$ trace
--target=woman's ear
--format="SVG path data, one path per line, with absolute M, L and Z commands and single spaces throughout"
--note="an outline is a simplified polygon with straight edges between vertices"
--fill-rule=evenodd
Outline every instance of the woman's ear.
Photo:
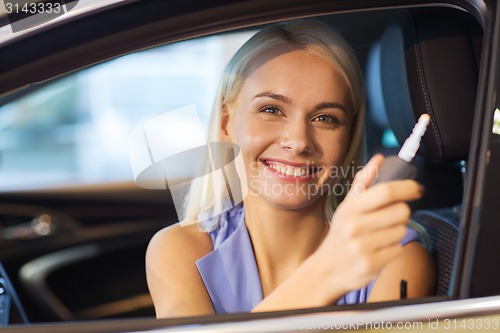
M 222 108 L 220 128 L 221 132 L 221 137 L 222 141 L 227 142 L 231 142 L 230 129 L 229 130 L 231 118 L 230 117 L 230 113 L 228 109 L 227 105 L 223 105 Z

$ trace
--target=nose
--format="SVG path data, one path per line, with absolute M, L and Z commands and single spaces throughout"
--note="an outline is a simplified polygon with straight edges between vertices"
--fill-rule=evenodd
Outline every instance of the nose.
M 280 139 L 280 146 L 285 149 L 297 155 L 308 153 L 311 153 L 314 149 L 313 127 L 309 125 L 306 120 L 302 120 L 296 119 L 288 122 L 285 128 L 284 127 Z

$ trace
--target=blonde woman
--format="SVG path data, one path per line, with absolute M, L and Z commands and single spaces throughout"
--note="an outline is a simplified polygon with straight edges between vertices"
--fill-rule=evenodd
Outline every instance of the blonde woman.
M 362 162 L 362 139 L 365 101 L 362 74 L 350 47 L 340 36 L 318 21 L 300 20 L 269 26 L 257 33 L 235 54 L 224 72 L 214 105 L 209 134 L 209 141 L 231 143 L 238 147 L 243 160 L 245 176 L 241 178 L 248 190 L 242 204 L 208 220 L 182 227 L 178 224 L 159 231 L 150 242 L 146 257 L 147 279 L 158 317 L 182 316 L 234 312 L 268 311 L 399 299 L 402 279 L 408 283 L 408 298 L 433 294 L 435 275 L 431 255 L 419 244 L 416 232 L 406 226 L 411 212 L 406 202 L 422 197 L 422 187 L 413 180 L 395 181 L 370 186 L 383 160 L 382 156 L 376 155 L 354 178 L 350 177 Z M 187 222 L 199 222 L 206 212 L 223 210 L 225 203 L 219 194 L 225 183 L 206 181 L 193 185 L 187 205 Z M 231 162 L 235 154 L 223 152 L 213 157 L 221 165 Z

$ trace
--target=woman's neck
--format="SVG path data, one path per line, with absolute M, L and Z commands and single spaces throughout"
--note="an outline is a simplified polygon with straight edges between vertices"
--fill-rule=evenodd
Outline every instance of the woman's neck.
M 252 242 L 261 280 L 264 297 L 268 294 L 285 279 L 296 270 L 299 265 L 316 250 L 326 234 L 329 225 L 324 221 L 324 198 L 319 200 L 304 209 L 290 210 L 277 208 L 264 201 L 260 197 L 249 195 L 245 200 L 244 206 L 245 212 L 245 220 Z

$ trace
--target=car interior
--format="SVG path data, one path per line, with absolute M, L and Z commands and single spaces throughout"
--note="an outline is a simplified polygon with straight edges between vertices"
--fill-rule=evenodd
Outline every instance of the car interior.
M 465 163 L 469 149 L 480 60 L 482 34 L 480 25 L 466 14 L 443 8 L 439 10 L 421 9 L 407 10 L 397 15 L 385 30 L 379 42 L 374 45 L 370 66 L 380 66 L 372 70 L 380 75 L 368 77 L 367 87 L 372 113 L 381 122 L 386 122 L 394 132 L 399 142 L 403 142 L 411 131 L 416 119 L 423 113 L 431 115 L 432 121 L 424 137 L 420 156 L 414 162 L 418 168 L 418 179 L 426 188 L 425 198 L 410 204 L 414 212 L 411 220 L 423 228 L 429 238 L 429 247 L 437 266 L 437 295 L 451 295 L 450 285 L 455 255 L 455 246 L 459 231 L 460 203 L 462 199 L 465 177 Z
M 367 157 L 379 152 L 393 156 L 411 132 L 416 120 L 423 112 L 431 115 L 431 122 L 414 163 L 418 169 L 417 179 L 426 189 L 423 199 L 410 204 L 413 212 L 411 223 L 423 237 L 435 261 L 438 277 L 435 300 L 453 298 L 457 291 L 454 281 L 464 236 L 461 219 L 461 206 L 466 192 L 467 162 L 471 140 L 481 57 L 483 29 L 480 22 L 470 13 L 456 8 L 435 6 L 338 13 L 318 17 L 342 34 L 356 51 L 365 74 L 367 99 L 366 135 Z M 114 318 L 152 318 L 155 314 L 145 279 L 144 258 L 147 244 L 156 231 L 178 221 L 169 190 L 143 190 L 131 180 L 108 183 L 86 184 L 73 183 L 33 188 L 20 187 L 0 190 L 0 248 L 0 291 L 0 301 L 7 309 L 0 325 L 45 322 L 92 320 Z M 2 107 L 49 87 L 74 74 L 70 74 L 0 97 L 0 121 L 2 117 Z M 0 149 L 0 171 L 6 162 Z M 244 27 L 241 31 L 254 31 L 256 27 Z M 233 32 L 220 33 L 226 37 Z M 4 129 L 0 126 L 0 138 Z

